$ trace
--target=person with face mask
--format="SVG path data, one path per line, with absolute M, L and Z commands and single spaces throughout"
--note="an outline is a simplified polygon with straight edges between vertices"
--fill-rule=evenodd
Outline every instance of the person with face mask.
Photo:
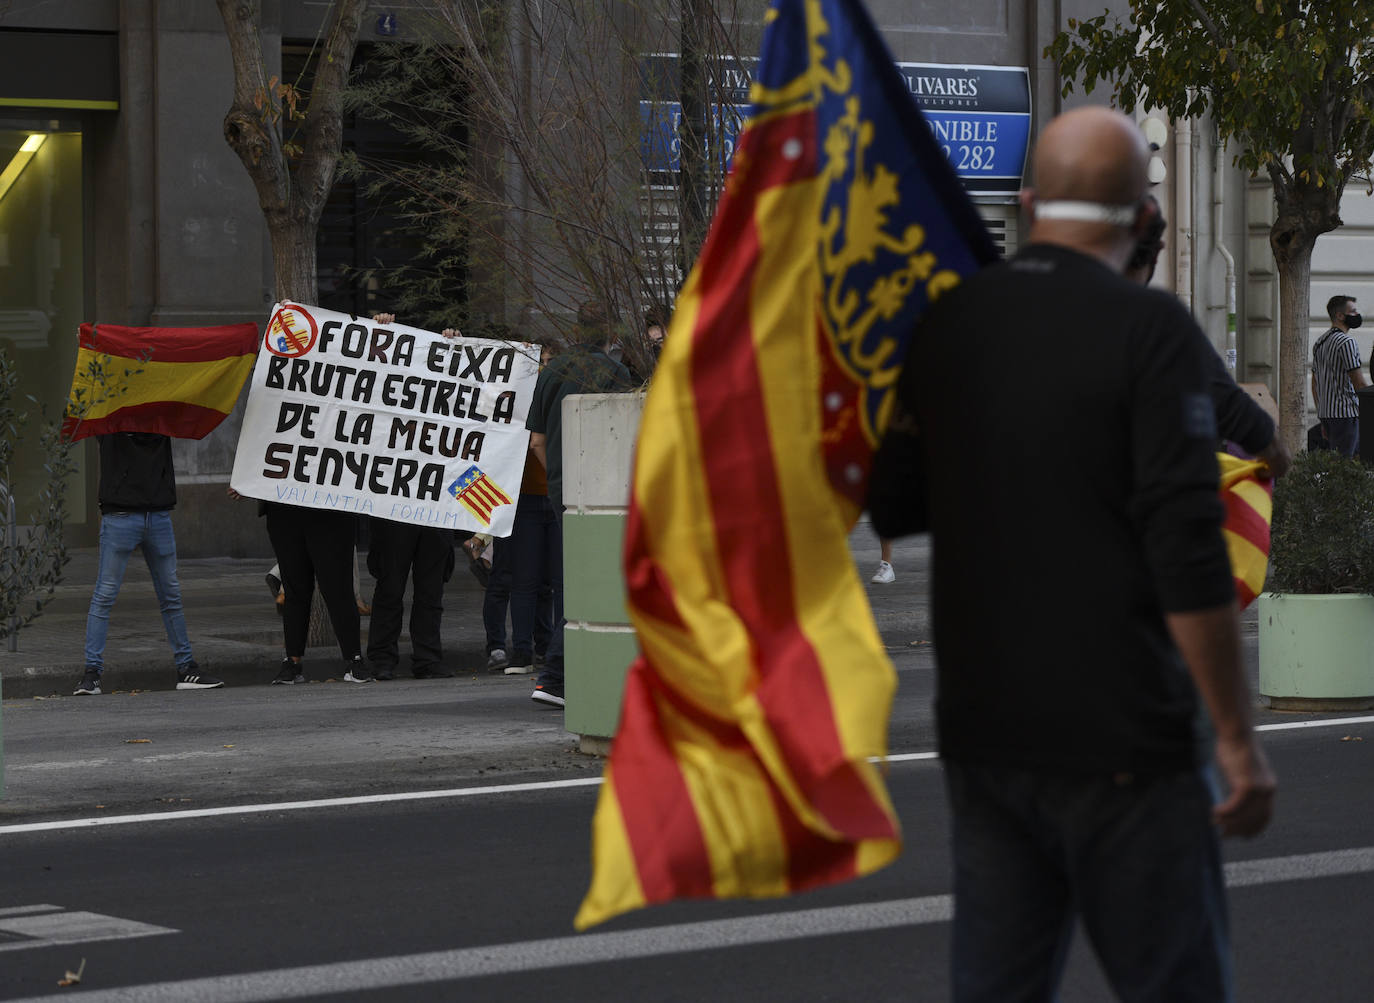
M 1346 456 L 1355 456 L 1359 449 L 1359 403 L 1355 391 L 1370 385 L 1363 372 L 1358 344 L 1349 332 L 1362 324 L 1362 318 L 1356 307 L 1354 296 L 1336 295 L 1328 301 L 1327 312 L 1333 326 L 1313 343 L 1313 362 L 1311 376 L 1311 389 L 1324 434 L 1332 449 Z
M 1234 443 L 1246 452 L 1266 462 L 1271 477 L 1281 477 L 1291 465 L 1291 455 L 1268 414 L 1236 382 L 1215 351 L 1203 351 L 1210 377 L 1209 391 L 1216 414 L 1218 434 L 1222 440 Z M 1143 204 L 1153 212 L 1127 263 L 1124 275 L 1133 282 L 1148 286 L 1153 276 L 1159 256 L 1164 246 L 1166 223 L 1157 200 L 1153 195 L 1146 195 Z
M 936 656 L 936 723 L 950 817 L 954 896 L 950 998 L 959 1003 L 1054 999 L 1076 925 L 1085 930 L 1119 999 L 1232 1001 L 1235 997 L 1219 836 L 1259 834 L 1271 818 L 1276 783 L 1255 733 L 1218 490 L 1215 412 L 1204 353 L 1216 354 L 1178 300 L 1125 279 L 1126 263 L 1157 211 L 1146 202 L 1149 149 L 1135 121 L 1103 107 L 1082 107 L 1049 121 L 1035 145 L 1032 187 L 1021 194 L 1033 220 L 1023 248 L 943 292 L 915 328 L 868 488 L 873 527 L 883 537 L 907 532 L 909 509 L 925 514 L 931 534 L 931 610 Z M 1018 375 L 988 396 L 984 371 L 967 365 L 969 331 L 977 331 L 979 351 Z M 1017 318 L 1016 324 L 983 325 L 990 302 Z M 994 513 L 971 500 L 1012 497 Z M 995 608 L 1000 629 L 986 626 Z

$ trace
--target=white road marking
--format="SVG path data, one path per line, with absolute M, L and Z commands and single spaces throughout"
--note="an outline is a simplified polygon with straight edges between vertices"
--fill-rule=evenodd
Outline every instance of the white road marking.
M 937 895 L 866 904 L 767 913 L 756 916 L 551 938 L 539 940 L 361 960 L 82 992 L 84 1003 L 251 1003 L 439 983 L 484 976 L 551 969 L 945 922 L 953 916 L 953 896 Z M 1374 846 L 1226 864 L 1227 886 L 1238 887 L 1374 872 Z
M 5 766 L 6 772 L 16 772 L 30 770 L 92 769 L 108 765 L 114 761 L 106 757 L 97 759 L 60 761 L 48 761 L 25 764 L 9 764 Z
M 650 957 L 946 921 L 953 914 L 950 896 L 934 896 L 877 903 L 775 913 L 764 916 L 710 921 L 617 932 L 600 933 L 302 967 L 82 992 L 82 1002 L 193 1003 L 208 1001 L 245 1003 L 338 994 L 436 983 L 476 977 Z
M 1228 863 L 1225 867 L 1228 887 L 1245 887 L 1262 884 L 1364 873 L 1374 871 L 1374 846 Z
M 0 909 L 0 918 L 5 917 L 27 915 L 38 913 L 59 911 L 62 907 L 54 905 L 44 904 L 38 904 L 34 905 L 11 907 Z
M 193 750 L 180 752 L 136 756 L 118 761 L 108 758 L 86 760 L 54 761 L 12 765 L 6 769 L 11 772 L 30 770 L 91 769 L 112 765 L 139 765 L 233 755 L 232 750 Z
M 303 801 L 259 804 L 87 818 L 31 823 L 23 823 L 0 826 L 0 835 L 30 832 L 63 830 L 220 816 L 245 815 L 375 804 L 535 791 L 600 785 L 603 779 L 599 777 L 453 789 L 331 798 Z
M 1342 726 L 1374 722 L 1374 716 L 1364 716 L 1358 717 L 1300 721 L 1271 724 L 1257 726 L 1256 731 L 1269 731 Z
M 372 795 L 175 811 L 4 825 L 0 826 L 0 835 L 179 820 L 219 816 L 245 815 L 411 801 L 560 789 L 601 785 L 601 777 L 565 780 Z M 1282 723 L 1257 726 L 1258 731 L 1283 730 L 1299 728 L 1340 727 L 1374 722 L 1374 716 Z M 877 764 L 937 760 L 938 752 L 926 752 L 892 754 L 885 758 L 873 757 L 869 760 Z M 218 751 L 168 754 L 158 757 L 143 757 L 145 761 L 220 755 Z M 22 764 L 6 767 L 11 770 L 57 768 L 57 764 Z M 93 760 L 82 764 L 103 764 L 106 760 Z
M 7 915 L 0 917 L 0 933 L 25 938 L 17 941 L 0 941 L 0 952 L 99 941 L 116 940 L 173 933 L 177 930 L 101 914 L 82 911 L 51 911 L 55 906 L 18 907 L 31 912 L 27 916 L 17 911 L 7 911 Z M 42 915 L 33 915 L 40 910 Z

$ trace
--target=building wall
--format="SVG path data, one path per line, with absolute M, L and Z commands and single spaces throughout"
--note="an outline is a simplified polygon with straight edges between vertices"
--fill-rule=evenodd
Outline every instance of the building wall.
M 265 320 L 274 297 L 270 246 L 253 185 L 221 132 L 232 94 L 230 52 L 217 6 L 202 0 L 14 0 L 0 8 L 0 33 L 22 40 L 22 32 L 40 29 L 118 38 L 118 111 L 62 111 L 81 120 L 86 162 L 85 210 L 89 235 L 79 315 L 85 319 L 129 325 L 190 326 Z M 173 445 L 180 493 L 176 520 L 179 549 L 184 556 L 269 554 L 270 548 L 252 503 L 229 501 L 226 494 L 242 409 L 241 405 L 215 432 L 202 441 L 177 440 Z M 262 25 L 267 61 L 279 63 L 283 24 L 292 37 L 314 37 L 325 7 L 297 0 L 267 0 Z M 84 509 L 69 526 L 69 543 L 93 545 L 98 531 L 94 492 L 97 467 L 93 443 L 80 447 Z M 361 40 L 375 38 L 375 17 L 365 19 Z M 0 99 L 14 87 L 0 66 Z M 60 410 L 63 393 L 45 404 Z M 74 358 L 76 331 L 71 330 L 71 354 Z
M 270 248 L 252 184 L 221 134 L 231 90 L 229 52 L 216 6 L 201 0 L 16 0 L 0 9 L 0 32 L 43 29 L 118 37 L 119 110 L 80 112 L 85 146 L 87 244 L 82 316 L 114 323 L 187 325 L 264 320 L 273 299 Z M 1105 0 L 925 0 L 919 6 L 897 0 L 874 0 L 870 7 L 898 61 L 1028 67 L 1032 96 L 1033 134 L 1062 107 L 1104 101 L 1110 89 L 1062 98 L 1057 71 L 1039 55 L 1070 18 L 1099 14 Z M 1158 283 L 1185 296 L 1219 352 L 1226 348 L 1224 262 L 1213 241 L 1214 148 L 1206 122 L 1180 131 L 1171 123 L 1170 139 L 1160 154 L 1169 171 L 1159 195 L 1174 223 Z M 249 503 L 231 503 L 225 496 L 241 408 L 204 441 L 175 443 L 180 491 L 178 542 L 186 555 L 267 554 L 267 541 Z M 1220 227 L 1239 264 L 1239 378 L 1272 381 L 1274 351 L 1272 261 L 1256 236 L 1263 225 L 1263 192 L 1227 167 L 1222 173 L 1225 192 Z M 1374 232 L 1369 199 L 1355 200 L 1345 230 L 1317 244 L 1321 280 L 1314 281 L 1313 306 L 1319 313 L 1329 285 L 1362 292 L 1361 253 Z M 324 7 L 301 0 L 268 0 L 263 18 L 268 61 L 279 58 L 281 38 L 314 38 Z M 1006 198 L 983 201 L 984 214 L 1007 225 L 1012 246 L 1023 221 Z M 87 463 L 87 518 L 74 526 L 73 544 L 94 542 L 93 449 Z M 362 42 L 379 37 L 371 12 L 363 24 Z M 1110 9 L 1125 12 L 1126 0 L 1111 0 Z

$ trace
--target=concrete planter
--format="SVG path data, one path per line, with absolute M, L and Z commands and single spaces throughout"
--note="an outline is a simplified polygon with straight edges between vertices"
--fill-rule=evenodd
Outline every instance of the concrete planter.
M 618 723 L 625 678 L 639 648 L 629 620 L 621 564 L 634 452 L 645 393 L 571 395 L 563 404 L 563 533 L 564 565 L 566 729 L 580 735 L 583 751 L 605 754 Z
M 1309 711 L 1374 708 L 1374 596 L 1359 594 L 1311 595 L 1265 593 L 1258 597 L 1260 666 L 1258 691 L 1273 709 Z

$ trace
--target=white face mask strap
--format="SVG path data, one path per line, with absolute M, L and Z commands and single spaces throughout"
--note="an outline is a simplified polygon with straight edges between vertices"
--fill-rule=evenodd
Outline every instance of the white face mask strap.
M 1066 200 L 1048 200 L 1035 203 L 1034 214 L 1037 219 L 1103 223 L 1128 227 L 1134 225 L 1138 212 L 1138 205 L 1111 205 L 1093 202 Z

